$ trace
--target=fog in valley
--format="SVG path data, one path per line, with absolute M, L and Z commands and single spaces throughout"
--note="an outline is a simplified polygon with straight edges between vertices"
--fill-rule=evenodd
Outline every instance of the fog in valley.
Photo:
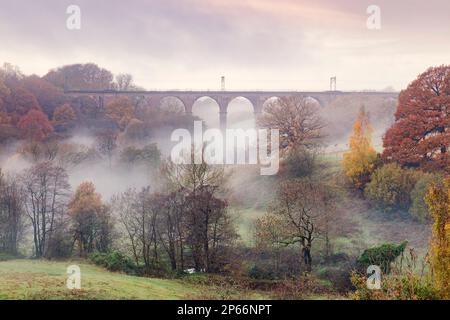
M 325 108 L 317 104 L 316 108 L 326 124 L 324 131 L 324 138 L 321 145 L 325 154 L 332 154 L 339 158 L 348 148 L 348 139 L 350 135 L 353 123 L 361 106 L 365 106 L 370 115 L 373 128 L 373 142 L 377 149 L 381 149 L 383 132 L 392 124 L 396 101 L 365 101 L 356 99 L 356 101 L 342 101 L 338 100 L 333 104 Z M 119 151 L 115 149 L 110 169 L 107 157 L 97 155 L 98 158 L 68 167 L 71 187 L 75 189 L 82 181 L 92 181 L 105 200 L 112 196 L 129 188 L 139 188 L 156 183 L 155 178 L 148 172 L 143 174 L 142 166 L 126 166 L 119 163 Z M 255 129 L 255 118 L 251 102 L 244 98 L 236 98 L 229 104 L 227 118 L 227 128 L 232 129 Z M 219 128 L 219 108 L 216 102 L 210 98 L 206 97 L 198 100 L 193 107 L 193 115 L 204 122 L 203 130 L 210 128 Z M 2 149 L 1 156 L 1 167 L 4 172 L 20 172 L 33 164 L 18 152 L 22 147 L 19 142 Z M 170 141 L 170 136 L 173 130 L 169 128 L 161 128 L 152 132 L 152 136 L 138 143 L 142 145 L 156 143 L 164 158 L 168 158 L 175 142 Z M 94 135 L 87 130 L 76 130 L 71 137 L 60 142 L 60 144 L 76 145 L 80 148 L 95 149 L 96 140 Z M 173 98 L 168 98 L 163 101 L 162 108 L 176 114 L 182 113 L 184 108 L 180 100 Z

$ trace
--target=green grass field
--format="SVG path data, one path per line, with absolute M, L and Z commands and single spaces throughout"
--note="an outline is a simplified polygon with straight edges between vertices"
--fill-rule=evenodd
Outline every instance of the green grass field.
M 0 300 L 9 299 L 24 299 L 28 300 L 41 299 L 134 299 L 145 300 L 162 299 L 166 300 L 185 299 L 260 299 L 265 297 L 257 292 L 242 292 L 205 284 L 195 283 L 195 278 L 190 280 L 149 278 L 130 276 L 119 273 L 114 273 L 85 262 L 77 261 L 56 262 L 52 261 L 20 259 L 16 260 L 0 261 Z M 67 275 L 65 270 L 72 264 L 78 265 L 81 270 L 81 290 L 69 290 L 66 286 Z
M 32 260 L 20 259 L 0 262 L 0 299 L 172 299 L 193 298 L 201 293 L 201 288 L 178 280 L 159 279 L 128 276 L 123 274 L 109 272 L 103 269 L 89 264 L 78 262 L 53 262 L 38 260 Z M 79 265 L 81 270 L 81 290 L 69 290 L 66 286 L 66 268 L 73 263 Z

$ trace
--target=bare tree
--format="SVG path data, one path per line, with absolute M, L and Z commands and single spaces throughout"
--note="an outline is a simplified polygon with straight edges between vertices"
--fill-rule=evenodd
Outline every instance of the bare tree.
M 129 90 L 134 88 L 133 79 L 132 75 L 130 74 L 119 74 L 115 76 L 117 90 Z
M 184 252 L 187 231 L 185 223 L 186 223 L 186 198 L 183 190 L 178 190 L 165 195 L 160 195 L 160 207 L 162 214 L 160 215 L 158 232 L 161 243 L 169 258 L 172 270 L 184 270 L 185 261 Z
M 323 136 L 322 131 L 324 124 L 319 115 L 317 106 L 309 100 L 302 97 L 282 97 L 270 103 L 265 107 L 261 116 L 258 120 L 259 127 L 274 129 L 279 129 L 280 133 L 280 146 L 285 152 L 299 147 L 305 147 L 309 148 L 315 146 Z
M 24 227 L 24 210 L 22 198 L 22 191 L 20 186 L 15 177 L 4 177 L 0 170 L 0 252 L 5 252 L 9 254 L 16 255 L 18 252 L 18 244 L 21 238 Z
M 107 156 L 109 165 L 110 169 L 112 165 L 112 159 L 114 150 L 117 148 L 117 141 L 118 135 L 115 131 L 109 130 L 107 130 L 97 135 L 96 139 L 97 143 L 97 147 L 100 153 Z
M 155 195 L 151 194 L 148 186 L 139 192 L 134 189 L 130 189 L 123 193 L 114 197 L 112 203 L 112 208 L 120 215 L 120 220 L 124 226 L 131 244 L 133 255 L 137 264 L 143 262 L 146 272 L 149 272 L 157 266 L 159 262 L 159 247 L 157 225 L 157 221 L 159 210 L 159 202 Z
M 160 192 L 151 193 L 149 187 L 138 191 L 131 189 L 113 198 L 112 205 L 114 211 L 118 213 L 125 228 L 136 263 L 143 263 L 148 273 L 163 261 L 161 256 L 166 255 L 172 269 L 182 271 L 186 266 L 191 265 L 197 269 L 212 272 L 221 270 L 229 258 L 228 251 L 236 235 L 228 213 L 226 201 L 220 198 L 221 183 L 224 178 L 223 170 L 204 165 L 180 166 L 170 163 L 165 166 L 163 185 Z
M 311 252 L 313 241 L 322 234 L 324 224 L 323 223 L 327 213 L 332 208 L 329 206 L 328 195 L 324 185 L 308 180 L 293 180 L 282 182 L 279 188 L 276 201 L 271 208 L 271 213 L 279 217 L 283 226 L 283 231 L 282 240 L 277 240 L 286 245 L 300 244 L 302 260 L 306 267 L 307 271 L 311 271 L 312 261 L 312 257 Z
M 51 241 L 57 227 L 57 216 L 65 214 L 67 207 L 70 186 L 68 182 L 68 176 L 65 170 L 61 167 L 53 166 L 51 162 L 45 162 L 40 164 L 36 165 L 25 171 L 21 179 L 25 195 L 25 209 L 27 214 L 30 219 L 33 231 L 33 238 L 35 253 L 35 257 L 43 257 L 47 255 L 48 245 Z
M 219 270 L 228 260 L 227 250 L 237 236 L 232 224 L 230 217 L 227 211 L 227 202 L 222 199 L 225 195 L 225 188 L 226 178 L 223 168 L 211 166 L 205 163 L 199 164 L 176 165 L 168 163 L 166 169 L 166 176 L 171 186 L 185 193 L 186 197 L 184 208 L 186 231 L 186 243 L 189 247 L 194 265 L 197 270 L 204 270 L 208 272 L 214 272 Z

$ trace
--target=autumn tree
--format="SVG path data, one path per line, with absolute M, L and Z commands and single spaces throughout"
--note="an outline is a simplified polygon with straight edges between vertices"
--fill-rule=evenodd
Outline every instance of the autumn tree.
M 356 120 L 353 126 L 353 132 L 350 138 L 349 143 L 350 150 L 344 154 L 343 162 L 344 172 L 354 187 L 362 191 L 364 187 L 369 181 L 371 175 L 375 169 L 376 159 L 377 161 L 377 155 L 372 145 L 371 136 L 373 131 L 369 121 L 368 115 L 363 107 L 362 107 Z
M 125 141 L 131 142 L 138 141 L 142 141 L 148 134 L 148 132 L 147 127 L 143 121 L 134 118 L 130 120 L 125 129 L 122 136 Z
M 86 64 L 78 64 L 68 65 L 52 70 L 45 75 L 43 79 L 62 89 L 66 88 L 67 89 L 95 89 L 100 90 L 112 88 L 113 80 L 113 74 L 109 71 L 98 66 L 92 63 L 88 63 Z
M 324 124 L 319 115 L 317 106 L 309 100 L 302 97 L 283 97 L 271 102 L 265 107 L 261 116 L 258 120 L 259 127 L 279 130 L 280 138 L 280 148 L 286 152 L 292 149 L 303 147 L 310 148 L 316 146 L 319 141 L 323 136 L 322 131 Z
M 57 222 L 61 220 L 58 217 L 66 213 L 68 199 L 70 188 L 68 181 L 68 176 L 66 172 L 63 168 L 55 166 L 50 162 L 43 162 L 32 167 L 26 170 L 22 176 L 21 181 L 24 191 L 24 196 L 25 210 L 30 220 L 33 232 L 34 253 L 36 257 L 44 257 L 48 256 L 49 245 L 52 241 L 56 231 L 59 227 Z
M 256 248 L 264 250 L 267 250 L 272 253 L 275 255 L 274 264 L 275 273 L 279 273 L 278 272 L 280 268 L 281 258 L 281 253 L 282 249 L 286 246 L 283 242 L 284 238 L 284 233 L 283 222 L 280 216 L 273 214 L 265 214 L 265 215 L 257 219 L 255 223 L 254 237 L 255 241 Z
M 22 86 L 35 96 L 43 112 L 50 118 L 53 114 L 56 108 L 66 102 L 67 98 L 61 90 L 49 82 L 35 75 L 34 75 L 23 78 L 21 81 Z
M 431 187 L 425 199 L 434 221 L 432 239 L 430 245 L 430 260 L 433 279 L 437 288 L 444 299 L 450 299 L 450 212 L 450 179 L 447 178 L 444 185 L 440 187 L 436 186 L 437 185 Z
M 77 117 L 75 112 L 71 106 L 70 104 L 64 104 L 55 108 L 53 115 L 53 122 L 55 126 L 56 127 L 60 127 L 64 129 L 70 128 L 69 127 L 73 124 Z
M 432 216 L 430 215 L 428 206 L 425 201 L 426 196 L 431 186 L 441 186 L 444 179 L 442 175 L 438 173 L 424 173 L 421 174 L 414 187 L 410 194 L 411 200 L 411 206 L 409 210 L 409 214 L 417 220 L 424 223 L 428 222 L 432 220 Z
M 411 203 L 411 199 L 410 195 L 421 173 L 411 169 L 404 169 L 395 163 L 390 163 L 378 168 L 373 174 L 370 181 L 366 186 L 365 191 L 365 195 L 374 206 L 386 212 L 394 212 L 397 210 L 403 210 L 407 211 L 410 207 Z
M 395 161 L 403 166 L 412 167 L 421 167 L 428 170 L 437 169 L 450 170 L 450 160 L 448 151 L 450 143 L 450 66 L 441 66 L 429 69 L 420 75 L 404 90 L 400 94 L 394 124 L 386 133 L 383 140 L 384 150 L 383 155 L 384 159 Z
M 115 121 L 122 130 L 125 129 L 129 122 L 133 119 L 134 115 L 134 107 L 131 101 L 128 97 L 117 97 L 107 104 L 106 109 L 106 116 L 110 118 L 111 120 Z
M 94 184 L 90 182 L 84 182 L 79 185 L 69 205 L 69 212 L 72 222 L 72 230 L 78 249 L 80 258 L 96 250 L 104 252 L 110 248 L 112 240 L 112 221 L 108 207 L 103 204 L 100 194 L 96 192 Z
M 22 87 L 18 87 L 12 89 L 7 101 L 6 109 L 8 113 L 11 117 L 12 124 L 17 124 L 20 118 L 26 115 L 29 111 L 34 110 L 41 110 L 40 106 L 35 96 L 30 92 Z
M 38 110 L 30 110 L 26 115 L 21 118 L 17 125 L 17 126 L 21 132 L 23 138 L 27 139 L 29 141 L 41 141 L 47 138 L 53 131 L 53 127 L 46 115 L 42 112 Z
M 76 96 L 71 99 L 70 104 L 74 109 L 79 117 L 79 121 L 87 121 L 93 119 L 97 119 L 99 115 L 103 115 L 104 112 L 98 102 L 94 97 L 88 96 Z

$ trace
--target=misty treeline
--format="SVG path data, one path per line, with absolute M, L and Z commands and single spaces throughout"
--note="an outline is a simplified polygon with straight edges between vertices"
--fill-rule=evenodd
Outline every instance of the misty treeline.
M 61 258 L 75 255 L 85 257 L 94 252 L 107 252 L 115 250 L 131 253 L 136 263 L 148 270 L 158 268 L 168 261 L 171 269 L 182 270 L 185 266 L 207 271 L 219 270 L 225 263 L 227 248 L 236 237 L 227 209 L 228 205 L 222 193 L 224 173 L 208 166 L 198 166 L 179 168 L 161 161 L 161 153 L 156 143 L 148 143 L 159 131 L 192 126 L 192 116 L 186 116 L 176 101 L 162 101 L 163 110 L 140 97 L 130 98 L 123 96 L 107 99 L 101 104 L 96 97 L 86 96 L 76 97 L 64 94 L 63 89 L 100 89 L 133 90 L 139 89 L 133 82 L 132 76 L 125 74 L 116 75 L 93 64 L 76 64 L 52 70 L 43 77 L 24 75 L 19 68 L 10 64 L 4 64 L 0 71 L 0 150 L 3 156 L 26 160 L 26 168 L 10 170 L 1 174 L 0 227 L 1 251 L 14 255 L 30 249 L 23 247 L 32 242 L 32 257 Z M 87 168 L 106 160 L 112 176 L 115 170 L 139 171 L 153 186 L 140 189 L 131 189 L 115 195 L 110 202 L 103 200 L 92 182 L 83 182 L 74 190 L 70 189 L 69 176 L 73 170 Z M 76 133 L 80 131 L 94 139 L 89 145 L 77 142 Z M 155 174 L 161 168 L 163 175 Z
M 146 272 L 163 268 L 163 264 L 167 262 L 172 270 L 183 270 L 188 267 L 209 272 L 218 271 L 228 263 L 229 252 L 237 236 L 224 198 L 223 187 L 226 178 L 222 168 L 214 168 L 205 164 L 176 166 L 168 162 L 162 165 L 161 186 L 157 191 L 147 187 L 138 190 L 130 189 L 116 195 L 107 204 L 96 191 L 93 182 L 82 182 L 74 192 L 71 191 L 66 170 L 50 162 L 42 162 L 31 167 L 19 175 L 0 175 L 0 251 L 14 255 L 17 254 L 20 242 L 28 237 L 32 239 L 33 247 L 33 256 L 40 258 L 62 258 L 74 255 L 85 257 L 94 252 L 107 252 L 114 249 L 130 252 L 137 265 L 143 265 Z
M 128 74 L 122 74 L 114 75 L 109 71 L 91 63 L 68 65 L 50 71 L 45 75 L 41 77 L 35 75 L 25 76 L 17 66 L 6 63 L 0 69 L 0 143 L 7 144 L 18 141 L 26 141 L 35 143 L 56 139 L 70 138 L 77 131 L 83 130 L 94 136 L 103 136 L 108 135 L 114 137 L 118 140 L 132 143 L 147 138 L 154 138 L 161 129 L 172 130 L 176 128 L 184 128 L 192 126 L 192 115 L 185 114 L 182 103 L 175 98 L 166 98 L 158 105 L 143 96 L 117 96 L 100 98 L 94 95 L 72 95 L 64 93 L 64 89 L 109 90 L 127 90 L 131 91 L 141 89 L 133 81 L 133 77 Z M 116 146 L 110 143 L 103 150 L 107 153 Z
M 229 262 L 231 251 L 237 238 L 228 209 L 227 201 L 223 199 L 224 194 L 225 174 L 222 168 L 211 167 L 205 164 L 177 165 L 167 162 L 162 170 L 164 182 L 162 190 L 152 193 L 148 187 L 141 190 L 130 189 L 112 198 L 112 208 L 119 216 L 120 220 L 125 228 L 128 239 L 128 243 L 136 263 L 143 262 L 146 268 L 150 270 L 157 268 L 161 261 L 160 255 L 164 254 L 169 263 L 172 270 L 183 270 L 187 267 L 194 267 L 197 271 L 214 272 L 222 270 Z

